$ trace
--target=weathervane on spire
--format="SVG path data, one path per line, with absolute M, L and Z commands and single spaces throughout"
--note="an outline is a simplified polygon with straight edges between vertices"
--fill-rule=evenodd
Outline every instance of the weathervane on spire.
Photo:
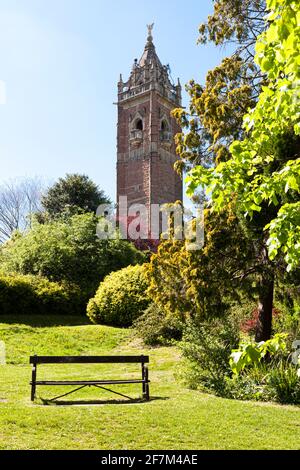
M 152 34 L 154 26 L 154 23 L 147 25 L 148 31 L 148 41 L 152 41 L 153 40 L 153 36 Z

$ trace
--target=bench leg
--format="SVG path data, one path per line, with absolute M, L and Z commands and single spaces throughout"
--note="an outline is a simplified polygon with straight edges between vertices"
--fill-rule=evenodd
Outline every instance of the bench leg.
M 36 387 L 36 365 L 33 365 L 32 372 L 31 392 L 31 400 L 33 403 L 35 399 Z
M 144 365 L 143 366 L 142 370 L 143 382 L 143 399 L 147 400 L 148 402 L 150 399 L 149 384 L 148 379 L 149 381 L 149 374 L 148 367 Z
M 142 381 L 143 379 L 142 386 L 142 394 L 144 400 L 145 398 L 146 389 L 145 378 L 145 366 L 146 365 L 142 364 Z

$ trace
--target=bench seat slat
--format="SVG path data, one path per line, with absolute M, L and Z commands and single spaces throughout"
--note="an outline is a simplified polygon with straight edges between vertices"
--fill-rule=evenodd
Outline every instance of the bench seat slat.
M 149 363 L 149 356 L 30 356 L 30 364 L 65 364 L 69 363 L 76 364 L 86 364 L 105 363 L 110 364 L 117 363 L 121 364 L 132 363 Z
M 115 380 L 85 381 L 81 381 L 72 380 L 68 381 L 35 381 L 36 385 L 98 385 L 119 384 L 129 384 L 144 383 L 147 381 L 143 380 Z

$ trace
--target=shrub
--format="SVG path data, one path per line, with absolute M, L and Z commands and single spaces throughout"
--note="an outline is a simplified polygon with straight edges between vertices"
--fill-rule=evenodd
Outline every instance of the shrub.
M 239 331 L 237 325 L 231 318 L 221 321 L 215 320 L 207 324 L 201 323 L 190 322 L 184 332 L 183 342 L 181 346 L 183 355 L 188 361 L 188 366 L 185 375 L 186 381 L 191 388 L 198 388 L 215 393 L 218 395 L 223 395 L 226 385 L 226 377 L 231 377 L 231 372 L 229 364 L 229 360 L 232 349 L 238 346 L 239 340 Z
M 256 330 L 256 328 L 259 316 L 259 310 L 256 308 L 252 310 L 250 317 L 249 317 L 242 322 L 241 327 L 241 331 L 248 334 L 253 335 L 255 334 Z M 281 316 L 281 312 L 277 308 L 273 308 L 272 312 L 274 320 L 279 317 Z
M 6 272 L 16 272 L 22 274 L 30 274 L 43 276 L 52 281 L 58 282 L 65 281 L 79 286 L 85 295 L 87 300 L 94 295 L 99 283 L 105 276 L 126 266 L 144 262 L 144 255 L 137 251 L 132 244 L 124 240 L 99 240 L 96 236 L 97 217 L 93 214 L 74 215 L 66 220 L 60 219 L 44 224 L 35 223 L 30 231 L 11 240 L 2 247 L 2 269 Z
M 284 278 L 279 280 L 275 293 L 275 301 L 283 314 L 274 319 L 273 326 L 274 332 L 287 332 L 292 341 L 295 337 L 300 337 L 300 268 L 289 273 L 285 273 Z
M 297 374 L 297 369 L 294 365 L 287 362 L 280 361 L 280 362 L 265 363 L 256 368 L 250 369 L 239 375 L 235 375 L 231 378 L 224 379 L 226 383 L 222 395 L 223 397 L 244 400 L 274 401 L 285 404 L 291 404 L 300 405 L 300 380 Z
M 282 314 L 275 317 L 273 323 L 273 331 L 276 333 L 284 332 L 288 333 L 290 342 L 292 342 L 295 338 L 300 337 L 300 308 L 295 301 L 293 306 L 289 307 L 283 304 L 282 303 L 281 308 Z
M 297 373 L 297 368 L 292 364 L 284 363 L 282 360 L 275 368 L 271 369 L 270 373 L 268 377 L 266 391 L 270 398 L 281 403 L 290 404 L 300 404 L 300 379 Z
M 232 322 L 230 318 L 223 323 L 219 322 L 213 322 L 206 325 L 190 323 L 184 334 L 182 345 L 183 355 L 188 361 L 188 368 L 185 374 L 188 385 L 193 388 L 198 388 L 226 398 L 245 400 L 277 401 L 281 403 L 300 404 L 300 372 L 298 364 L 292 364 L 292 355 L 290 345 L 290 339 L 287 334 L 282 333 L 274 335 L 270 340 L 264 342 L 256 343 L 251 340 L 240 342 L 238 349 L 239 337 L 236 321 Z
M 156 345 L 167 345 L 174 340 L 180 340 L 182 336 L 183 325 L 181 321 L 174 316 L 165 314 L 166 313 L 161 307 L 152 302 L 143 315 L 134 322 L 137 334 L 142 338 L 145 344 L 153 346 Z
M 150 301 L 146 292 L 148 286 L 144 274 L 144 266 L 136 265 L 138 266 L 130 266 L 121 270 L 108 275 L 100 285 L 95 297 L 88 302 L 87 313 L 92 322 L 99 324 L 104 324 L 113 326 L 126 327 L 131 326 L 134 320 L 138 318 L 148 306 Z
M 79 315 L 84 313 L 84 303 L 81 297 L 79 289 L 74 286 L 56 283 L 38 276 L 20 275 L 16 274 L 6 275 L 0 274 L 0 315 L 7 315 L 13 314 L 20 315 L 47 315 L 51 314 L 56 315 Z
M 241 400 L 245 400 L 266 401 L 269 399 L 265 392 L 264 386 L 262 383 L 263 379 L 262 375 L 254 374 L 252 370 L 252 372 L 242 376 L 235 376 L 231 378 L 226 377 L 224 390 L 221 397 Z
M 232 370 L 234 374 L 239 375 L 246 368 L 250 367 L 259 368 L 263 360 L 273 358 L 280 358 L 286 353 L 287 349 L 287 342 L 286 344 L 287 335 L 283 333 L 277 334 L 272 338 L 267 341 L 260 342 L 244 341 L 239 344 L 239 348 L 232 351 L 229 362 Z
M 297 365 L 291 363 L 291 354 L 288 354 L 287 345 L 287 334 L 277 334 L 271 339 L 267 341 L 258 343 L 253 343 L 250 341 L 242 343 L 238 350 L 233 350 L 230 359 L 230 363 L 234 376 L 226 381 L 226 396 L 231 398 L 246 399 L 275 400 L 281 403 L 300 404 L 300 380 L 297 369 Z

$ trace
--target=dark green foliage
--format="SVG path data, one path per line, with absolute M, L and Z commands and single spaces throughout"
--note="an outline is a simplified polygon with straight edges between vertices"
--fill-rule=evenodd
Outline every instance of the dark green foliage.
M 36 274 L 47 278 L 52 281 L 64 281 L 78 285 L 87 299 L 93 295 L 100 282 L 108 273 L 122 268 L 130 264 L 135 264 L 144 261 L 144 255 L 136 250 L 131 243 L 121 240 L 99 240 L 96 236 L 97 217 L 92 214 L 83 214 L 70 217 L 68 221 L 56 220 L 46 224 L 35 224 L 29 232 L 21 236 L 16 237 L 5 245 L 2 250 L 2 269 L 6 272 L 17 272 L 23 274 Z
M 52 218 L 66 214 L 72 215 L 85 212 L 96 212 L 97 208 L 100 204 L 110 203 L 108 198 L 88 176 L 77 174 L 67 174 L 65 178 L 60 178 L 48 191 L 42 198 L 42 205 L 48 215 Z
M 80 315 L 84 314 L 84 306 L 79 289 L 74 286 L 52 282 L 44 278 L 38 276 L 20 275 L 16 274 L 6 275 L 0 274 L 0 315 Z
M 87 314 L 93 323 L 113 326 L 126 327 L 131 326 L 134 320 L 139 317 L 148 306 L 150 301 L 146 292 L 148 286 L 145 278 L 143 266 L 128 266 L 128 267 L 108 275 L 100 285 L 95 297 L 89 301 L 87 309 Z
M 167 315 L 165 311 L 161 307 L 154 303 L 152 303 L 147 309 L 142 316 L 137 319 L 134 324 L 137 333 L 143 340 L 145 344 L 153 346 L 156 345 L 167 345 L 173 342 L 173 340 L 180 340 L 182 337 L 183 323 L 173 315 Z
M 229 358 L 232 350 L 238 346 L 239 342 L 239 332 L 236 323 L 229 319 L 223 322 L 214 320 L 209 323 L 204 323 L 190 322 L 184 332 L 183 342 L 181 346 L 183 355 L 189 362 L 186 374 L 186 378 L 188 385 L 192 388 L 199 388 L 207 391 L 211 391 L 219 395 L 223 395 L 226 387 L 226 378 L 231 376 L 231 370 L 229 366 Z

